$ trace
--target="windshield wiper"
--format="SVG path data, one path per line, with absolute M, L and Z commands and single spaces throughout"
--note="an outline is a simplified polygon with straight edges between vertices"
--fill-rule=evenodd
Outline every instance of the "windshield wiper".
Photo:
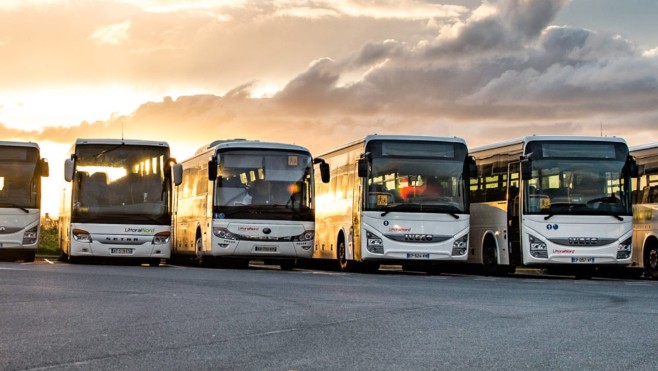
M 96 159 L 107 153 L 115 150 L 125 145 L 126 144 L 122 142 L 122 143 L 118 145 L 102 151 L 99 153 L 93 156 L 95 160 Z
M 384 208 L 384 212 L 382 212 L 381 216 L 385 216 L 390 212 L 396 209 L 403 209 L 405 205 L 410 208 L 412 205 L 415 210 L 412 211 L 426 212 L 437 213 L 444 213 L 449 215 L 455 218 L 455 219 L 459 219 L 459 215 L 452 209 L 455 209 L 444 205 L 427 205 L 412 203 L 408 204 L 395 204 L 389 205 Z
M 26 208 L 22 206 L 17 205 L 12 203 L 2 202 L 1 204 L 0 202 L 0 207 L 8 207 L 17 208 L 25 212 L 25 213 L 29 213 L 29 210 Z
M 419 211 L 423 208 L 420 204 L 412 203 L 404 203 L 402 204 L 394 204 L 388 205 L 384 207 L 384 212 L 382 212 L 381 216 L 384 216 L 395 209 L 401 209 L 405 208 L 410 209 L 413 207 Z

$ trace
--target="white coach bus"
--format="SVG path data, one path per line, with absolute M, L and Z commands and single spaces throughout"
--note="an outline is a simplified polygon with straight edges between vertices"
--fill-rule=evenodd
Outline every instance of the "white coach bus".
M 296 145 L 235 139 L 231 140 L 219 140 L 199 149 L 193 157 L 175 166 L 174 176 L 183 178 L 175 193 L 173 223 L 173 239 L 172 260 L 196 260 L 199 265 L 207 263 L 221 263 L 237 267 L 246 266 L 250 260 L 262 260 L 279 264 L 283 270 L 293 269 L 297 258 L 311 258 L 314 235 L 315 209 L 313 187 L 313 160 L 308 149 Z M 321 165 L 322 178 L 328 181 L 329 174 L 327 165 Z
M 471 241 L 469 262 L 483 265 L 486 274 L 513 272 L 517 265 L 522 265 L 568 270 L 579 275 L 589 276 L 597 266 L 622 267 L 631 263 L 632 212 L 631 197 L 631 177 L 638 170 L 624 140 L 619 138 L 566 136 L 530 136 L 519 139 L 476 148 L 470 153 L 475 157 L 479 175 L 471 181 Z
M 70 157 L 65 162 L 65 184 L 59 216 L 59 241 L 63 259 L 74 262 L 89 258 L 112 258 L 145 262 L 157 267 L 162 260 L 170 258 L 171 210 L 171 193 L 172 189 L 171 168 L 170 148 L 166 142 L 154 141 L 114 139 L 78 139 L 71 148 Z
M 34 261 L 39 241 L 40 210 L 41 196 L 41 177 L 47 177 L 49 171 L 48 162 L 40 157 L 40 150 L 37 143 L 0 141 L 0 256 L 14 258 L 28 262 Z
M 469 200 L 468 188 L 470 173 L 475 167 L 463 139 L 455 138 L 395 135 L 370 135 L 320 155 L 331 168 L 331 181 L 327 184 L 316 183 L 317 211 L 315 248 L 313 257 L 327 261 L 343 270 L 361 269 L 367 271 L 376 271 L 382 263 L 424 270 L 430 273 L 440 273 L 440 263 L 466 262 L 469 231 Z
M 631 148 L 631 153 L 638 163 L 639 175 L 634 179 L 633 194 L 633 213 L 634 217 L 633 232 L 633 255 L 631 268 L 644 268 L 644 275 L 648 278 L 658 278 L 658 143 L 654 143 Z

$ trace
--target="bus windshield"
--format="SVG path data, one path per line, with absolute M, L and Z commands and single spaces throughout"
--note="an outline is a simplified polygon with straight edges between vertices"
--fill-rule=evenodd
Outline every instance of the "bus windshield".
M 559 145 L 548 148 L 534 149 L 542 154 L 533 153 L 531 178 L 524 180 L 525 196 L 524 210 L 526 214 L 556 215 L 561 214 L 614 215 L 632 215 L 629 173 L 625 169 L 627 150 L 615 143 L 588 144 L 582 143 L 569 143 L 568 150 L 561 151 Z
M 216 212 L 232 215 L 254 209 L 275 211 L 275 213 L 297 215 L 301 213 L 312 218 L 312 158 L 309 154 L 278 150 L 250 150 L 245 149 L 224 151 L 219 154 L 218 178 L 215 182 L 216 187 L 214 201 Z
M 95 144 L 93 145 L 79 145 L 76 150 L 76 171 L 73 186 L 73 217 L 82 218 L 101 218 L 123 220 L 128 216 L 136 222 L 166 222 L 169 212 L 169 197 L 170 187 L 167 182 L 170 178 L 168 169 L 169 149 L 161 147 L 118 144 Z
M 367 179 L 365 210 L 407 212 L 432 212 L 456 214 L 469 212 L 464 173 L 467 151 L 465 145 L 457 143 L 401 141 L 399 142 L 370 142 L 368 151 L 372 157 L 371 170 Z
M 0 208 L 39 208 L 39 175 L 37 170 L 37 166 L 39 159 L 39 152 L 36 148 L 15 146 L 2 146 L 0 149 Z

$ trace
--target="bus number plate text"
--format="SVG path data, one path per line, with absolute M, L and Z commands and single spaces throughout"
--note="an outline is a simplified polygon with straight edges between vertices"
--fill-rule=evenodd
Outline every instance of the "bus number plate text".
M 111 254 L 133 254 L 133 249 L 129 248 L 111 248 L 110 251 Z
M 572 263 L 595 263 L 595 258 L 593 257 L 572 257 L 571 260 Z
M 406 255 L 407 259 L 430 259 L 430 254 L 428 253 L 407 253 Z
M 275 246 L 255 246 L 255 251 L 258 252 L 277 252 L 277 247 Z

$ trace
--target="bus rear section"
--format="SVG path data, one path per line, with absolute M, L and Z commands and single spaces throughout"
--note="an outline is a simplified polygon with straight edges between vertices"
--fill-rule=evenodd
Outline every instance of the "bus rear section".
M 128 140 L 93 140 L 79 139 L 73 147 L 70 158 L 65 162 L 65 177 L 67 184 L 60 214 L 60 244 L 64 259 L 73 262 L 95 259 L 130 260 L 159 265 L 162 259 L 170 258 L 171 212 L 171 179 L 169 146 L 163 142 Z
M 39 146 L 35 143 L 23 142 L 10 142 L 0 141 L 0 258 L 13 260 L 17 259 L 29 262 L 34 261 L 39 242 L 40 229 L 41 177 L 48 176 L 48 164 L 46 160 L 40 158 Z
M 174 223 L 174 253 L 176 257 L 191 258 L 201 263 L 209 262 L 235 266 L 246 266 L 250 260 L 259 260 L 280 265 L 282 269 L 292 269 L 297 259 L 311 258 L 315 229 L 315 214 L 313 188 L 313 160 L 307 148 L 287 144 L 240 140 L 216 141 L 199 150 L 196 156 L 183 162 L 177 167 L 182 174 L 182 184 L 177 187 Z

